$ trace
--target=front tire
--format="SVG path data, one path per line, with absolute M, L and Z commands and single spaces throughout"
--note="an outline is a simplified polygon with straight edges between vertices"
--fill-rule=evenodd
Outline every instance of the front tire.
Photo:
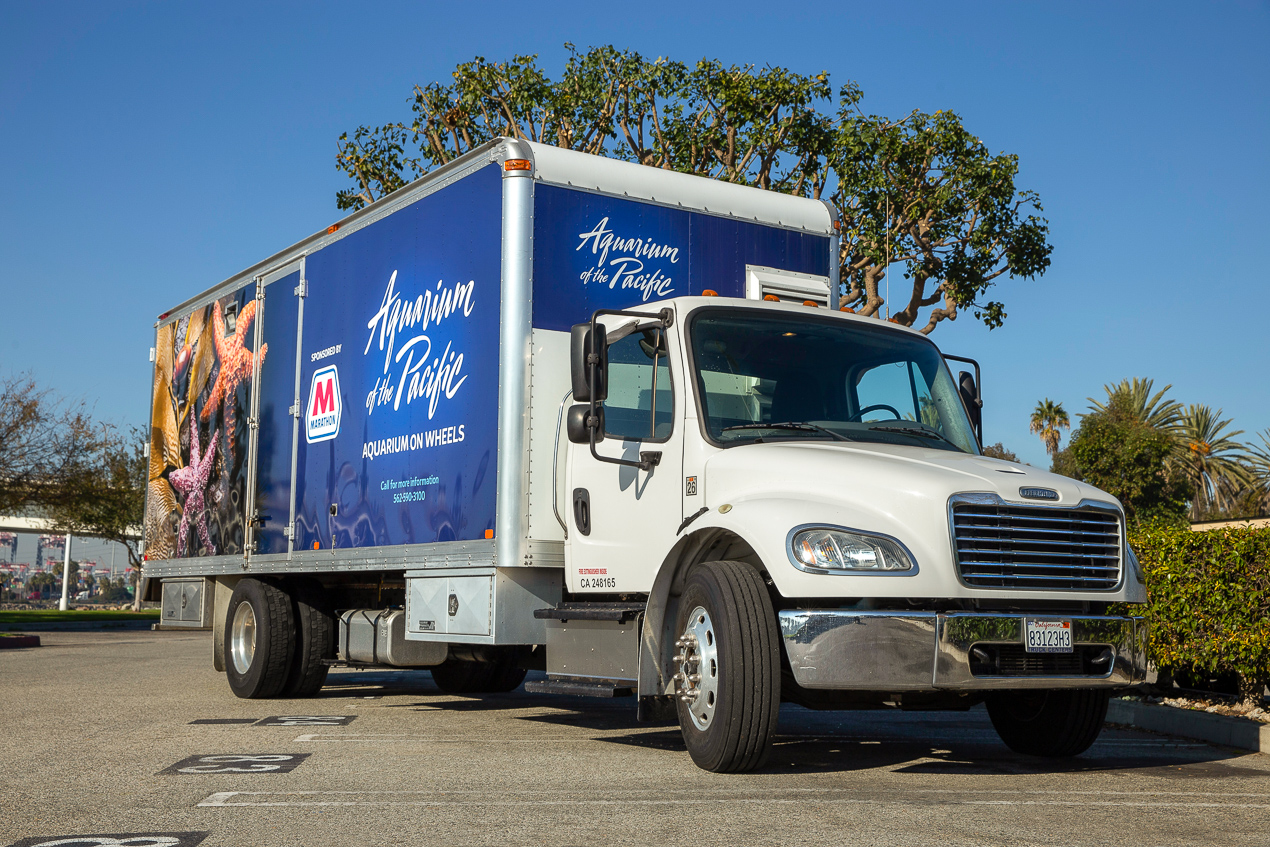
M 689 574 L 680 602 L 676 629 L 679 633 L 676 684 L 678 718 L 684 740 L 693 761 L 702 769 L 714 772 L 749 772 L 762 766 L 769 756 L 778 715 L 780 696 L 779 636 L 775 615 L 764 581 L 755 569 L 738 561 L 707 562 Z
M 989 697 L 986 706 L 993 725 L 1003 742 L 1013 751 L 1027 755 L 1052 758 L 1072 757 L 1084 752 L 1094 743 L 1101 731 L 1105 720 L 1110 694 L 1107 690 L 1041 690 L 1000 692 Z
M 290 597 L 275 585 L 252 578 L 244 578 L 235 586 L 228 606 L 224 638 L 224 652 L 227 677 L 232 691 L 238 697 L 248 699 L 262 699 L 279 696 L 287 682 L 295 648 L 295 624 Z

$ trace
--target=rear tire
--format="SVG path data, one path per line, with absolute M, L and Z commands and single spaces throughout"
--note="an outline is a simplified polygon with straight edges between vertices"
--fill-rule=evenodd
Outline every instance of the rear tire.
M 515 651 L 494 649 L 494 654 L 490 661 L 482 661 L 450 657 L 443 663 L 430 669 L 435 683 L 443 692 L 455 694 L 506 693 L 514 690 L 520 686 L 526 675 L 526 670 L 518 666 L 518 655 Z
M 676 698 L 679 721 L 684 740 L 693 761 L 703 769 L 714 772 L 749 772 L 762 766 L 768 758 L 777 721 L 780 698 L 779 635 L 774 611 L 763 579 L 755 569 L 741 562 L 720 561 L 703 564 L 689 575 L 680 602 L 676 631 L 680 633 Z
M 987 709 L 993 725 L 1003 742 L 1014 752 L 1040 757 L 1059 758 L 1076 756 L 1088 749 L 1100 734 L 1105 720 L 1110 694 L 1107 690 L 1042 690 L 1038 691 L 1012 691 L 996 693 L 987 699 Z
M 297 625 L 294 652 L 289 674 L 281 693 L 286 697 L 312 697 L 321 690 L 330 668 L 323 660 L 335 658 L 336 644 L 336 625 L 325 590 L 318 581 L 305 578 L 297 578 L 287 581 L 286 586 L 291 599 L 293 615 Z
M 290 597 L 274 584 L 253 578 L 243 578 L 235 587 L 228 606 L 224 638 L 224 653 L 227 677 L 232 691 L 238 697 L 248 699 L 264 699 L 278 696 L 286 685 L 295 650 L 295 621 Z

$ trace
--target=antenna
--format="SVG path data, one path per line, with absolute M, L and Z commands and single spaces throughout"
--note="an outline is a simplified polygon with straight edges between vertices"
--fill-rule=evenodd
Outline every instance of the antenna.
M 890 255 L 890 232 L 889 227 L 890 209 L 889 191 L 886 198 L 887 210 L 885 223 L 886 229 L 886 270 L 884 274 L 884 278 L 886 285 L 886 295 L 885 299 L 886 313 L 886 320 L 890 319 L 889 277 Z

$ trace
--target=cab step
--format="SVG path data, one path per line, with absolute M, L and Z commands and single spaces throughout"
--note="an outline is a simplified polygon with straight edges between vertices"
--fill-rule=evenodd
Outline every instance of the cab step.
M 634 696 L 633 687 L 616 682 L 584 680 L 568 678 L 550 678 L 543 680 L 529 680 L 524 683 L 525 692 L 533 693 L 582 696 L 587 697 L 612 698 Z
M 646 610 L 646 602 L 563 602 L 552 608 L 536 609 L 533 616 L 537 619 L 565 621 L 571 620 L 612 621 L 623 623 L 634 618 Z

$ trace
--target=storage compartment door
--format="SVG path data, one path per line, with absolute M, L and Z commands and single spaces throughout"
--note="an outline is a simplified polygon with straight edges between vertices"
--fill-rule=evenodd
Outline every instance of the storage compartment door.
M 257 319 L 260 327 L 260 360 L 253 414 L 258 423 L 254 440 L 254 498 L 251 504 L 253 555 L 287 554 L 291 548 L 288 527 L 292 520 L 293 463 L 298 421 L 295 414 L 297 399 L 297 352 L 300 324 L 298 287 L 301 279 L 301 263 L 292 263 L 263 277 L 264 297 Z
M 448 634 L 487 636 L 491 634 L 491 614 L 492 576 L 474 576 L 472 577 L 449 577 L 448 582 L 449 593 L 447 599 L 446 630 Z

